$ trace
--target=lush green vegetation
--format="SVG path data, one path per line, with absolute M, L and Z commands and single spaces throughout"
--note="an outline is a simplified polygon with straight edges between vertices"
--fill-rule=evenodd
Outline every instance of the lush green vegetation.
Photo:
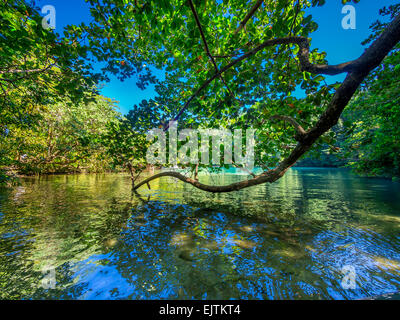
M 268 169 L 284 164 L 277 177 L 297 160 L 310 155 L 332 153 L 343 158 L 339 164 L 348 164 L 359 172 L 374 175 L 400 176 L 399 105 L 399 46 L 386 48 L 389 54 L 381 64 L 382 57 L 372 57 L 363 65 L 329 66 L 325 58 L 326 54 L 317 50 L 308 51 L 309 35 L 319 27 L 305 12 L 307 7 L 324 5 L 324 0 L 277 0 L 247 2 L 239 0 L 217 2 L 205 1 L 129 1 L 89 0 L 93 22 L 67 27 L 62 36 L 42 28 L 39 10 L 22 0 L 4 0 L 0 5 L 1 38 L 0 43 L 0 184 L 10 182 L 10 169 L 16 174 L 36 174 L 66 172 L 94 172 L 123 169 L 129 170 L 134 182 L 146 165 L 145 154 L 148 143 L 145 136 L 146 131 L 155 127 L 165 128 L 171 119 L 179 120 L 179 126 L 195 128 L 255 128 L 257 136 L 256 165 Z M 150 84 L 156 84 L 157 97 L 153 100 L 144 101 L 125 116 L 116 111 L 115 102 L 98 94 L 98 87 L 111 73 L 122 80 L 134 76 L 140 89 L 144 89 Z M 350 84 L 327 85 L 324 75 L 344 73 L 356 74 L 357 81 L 349 86 L 360 87 L 355 94 L 342 93 Z M 372 28 L 372 36 L 364 43 L 367 47 L 391 29 L 388 24 L 377 22 Z M 353 98 L 340 118 L 338 126 L 334 126 L 347 102 L 337 106 L 334 98 L 341 95 Z M 398 19 L 399 9 L 399 5 L 381 10 L 393 20 Z M 161 81 L 151 74 L 150 66 L 165 70 L 165 79 Z M 304 98 L 295 98 L 294 93 L 300 86 L 308 95 Z M 321 122 L 325 109 L 334 112 L 334 116 Z M 270 183 L 275 179 L 271 172 Z M 373 61 L 379 61 L 377 69 Z
M 347 166 L 353 168 L 356 172 L 372 176 L 385 176 L 397 179 L 400 175 L 400 126 L 400 92 L 399 88 L 400 82 L 400 46 L 398 45 L 388 56 L 378 68 L 372 72 L 364 82 L 351 102 L 345 110 L 338 125 L 333 130 L 336 135 L 336 150 L 326 146 L 315 157 L 323 158 L 318 163 L 309 158 L 303 162 L 307 164 Z M 387 25 L 378 21 L 371 26 L 372 36 L 363 43 L 368 45 L 380 34 Z M 381 10 L 382 16 L 389 16 L 392 20 L 399 11 L 400 5 Z
M 344 156 L 349 159 L 349 165 L 359 172 L 374 175 L 386 175 L 400 178 L 400 89 L 400 46 L 398 45 L 389 55 L 379 67 L 371 73 L 346 111 L 343 116 L 345 127 Z M 373 24 L 374 35 L 379 34 L 386 25 L 379 23 Z M 393 10 L 383 10 L 381 14 L 392 16 L 399 12 L 400 4 Z M 365 42 L 370 42 L 374 37 Z

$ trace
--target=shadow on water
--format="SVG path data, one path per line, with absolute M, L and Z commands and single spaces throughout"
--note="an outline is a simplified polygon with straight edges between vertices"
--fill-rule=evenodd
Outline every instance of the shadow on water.
M 19 187 L 0 193 L 0 298 L 17 299 L 235 299 L 354 299 L 398 291 L 400 279 L 400 185 L 385 180 L 358 178 L 345 170 L 319 169 L 293 169 L 276 184 L 259 186 L 227 194 L 208 194 L 169 178 L 153 181 L 151 190 L 142 188 L 139 194 L 131 194 L 129 177 L 122 175 L 95 175 L 57 176 L 25 179 Z M 201 175 L 203 182 L 226 184 L 244 178 L 237 175 L 227 174 L 221 176 Z M 345 289 L 342 284 L 344 266 L 351 266 L 356 272 L 355 289 Z M 47 288 L 44 281 L 48 275 L 44 270 L 54 270 L 55 288 Z

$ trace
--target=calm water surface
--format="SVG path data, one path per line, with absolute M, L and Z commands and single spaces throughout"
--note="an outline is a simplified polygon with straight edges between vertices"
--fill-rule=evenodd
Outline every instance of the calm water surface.
M 142 188 L 139 195 L 131 195 L 129 177 L 125 175 L 95 175 L 55 176 L 23 179 L 21 185 L 9 190 L 0 190 L 0 298 L 5 299 L 357 299 L 400 290 L 400 184 L 384 180 L 361 178 L 339 169 L 298 169 L 290 170 L 280 181 L 270 185 L 263 185 L 229 194 L 209 194 L 168 178 L 152 182 L 152 189 Z M 200 180 L 209 183 L 226 184 L 246 177 L 227 173 L 223 176 L 203 175 Z M 342 286 L 344 265 L 356 271 L 356 288 L 344 290 Z M 45 286 L 53 274 L 56 281 L 54 290 Z

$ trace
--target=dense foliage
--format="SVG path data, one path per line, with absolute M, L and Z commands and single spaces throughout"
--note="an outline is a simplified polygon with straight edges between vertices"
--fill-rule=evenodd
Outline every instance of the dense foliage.
M 99 96 L 95 102 L 84 104 L 73 104 L 69 106 L 64 103 L 55 103 L 50 110 L 40 112 L 40 119 L 28 128 L 22 128 L 10 125 L 7 133 L 2 140 L 1 148 L 6 154 L 10 165 L 20 173 L 46 173 L 65 172 L 96 171 L 108 169 L 108 161 L 104 154 L 105 150 L 101 139 L 105 134 L 110 123 L 117 122 L 116 118 L 117 114 L 111 101 Z
M 7 181 L 6 170 L 13 169 L 18 173 L 40 173 L 94 171 L 122 168 L 129 169 L 133 181 L 146 166 L 145 152 L 148 145 L 145 134 L 151 127 L 167 128 L 170 119 L 178 120 L 181 128 L 255 128 L 257 137 L 256 165 L 267 169 L 277 165 L 290 154 L 299 140 L 297 125 L 306 130 L 313 127 L 326 109 L 339 85 L 326 85 L 324 74 L 305 68 L 301 53 L 304 48 L 298 39 L 307 39 L 319 27 L 306 12 L 307 8 L 324 5 L 325 0 L 207 1 L 166 1 L 88 0 L 93 21 L 66 27 L 63 36 L 42 28 L 39 9 L 24 0 L 5 0 L 0 5 L 0 147 L 0 183 Z M 362 173 L 399 175 L 399 95 L 398 91 L 399 55 L 398 46 L 364 83 L 343 116 L 339 126 L 319 137 L 311 151 L 318 153 L 343 151 L 349 164 Z M 106 81 L 111 73 L 121 80 L 134 76 L 140 89 L 144 89 L 150 84 L 155 84 L 157 96 L 136 106 L 124 117 L 115 111 L 114 102 L 97 94 L 99 82 Z M 321 66 L 327 64 L 325 53 L 315 49 L 309 52 L 309 64 Z M 388 24 L 377 22 L 372 28 L 373 34 L 366 44 L 376 39 Z M 166 71 L 164 80 L 158 79 L 152 74 L 150 66 Z M 381 11 L 394 18 L 398 11 L 398 5 Z M 294 97 L 300 87 L 306 94 L 305 98 Z M 280 40 L 270 45 L 271 38 Z M 335 145 L 335 135 L 339 140 Z
M 148 81 L 154 81 L 142 67 L 142 63 L 136 63 L 137 68 L 132 66 L 137 59 L 133 57 L 125 58 L 128 48 L 123 52 L 112 44 L 107 45 L 82 38 L 83 26 L 67 26 L 62 36 L 52 30 L 43 28 L 40 8 L 36 7 L 34 1 L 12 0 L 4 0 L 0 5 L 0 184 L 9 183 L 16 173 L 42 173 L 92 171 L 111 169 L 112 161 L 108 156 L 104 138 L 109 129 L 121 117 L 115 110 L 115 105 L 110 99 L 99 96 L 97 87 L 100 82 L 109 80 L 107 74 L 116 74 L 123 78 L 138 73 L 145 74 L 143 82 L 139 78 L 138 85 L 144 88 Z M 107 48 L 113 54 L 109 57 L 103 54 L 100 48 Z M 95 63 L 106 61 L 108 65 L 94 68 Z
M 344 123 L 344 137 L 345 141 L 341 144 L 343 148 L 343 155 L 348 159 L 349 165 L 361 173 L 372 175 L 383 175 L 400 177 L 400 89 L 400 46 L 398 45 L 383 62 L 368 78 L 360 89 L 357 95 L 343 115 Z M 368 43 L 382 31 L 386 25 L 378 22 L 372 26 L 374 33 L 372 37 L 365 42 Z M 400 11 L 400 4 L 381 11 L 383 15 L 393 16 Z

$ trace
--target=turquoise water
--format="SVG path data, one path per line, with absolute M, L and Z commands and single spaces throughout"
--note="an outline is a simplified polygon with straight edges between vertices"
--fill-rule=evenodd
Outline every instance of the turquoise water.
M 10 190 L 0 190 L 0 298 L 5 299 L 356 299 L 398 291 L 400 286 L 400 184 L 385 180 L 362 178 L 340 169 L 295 168 L 291 170 L 280 180 L 273 184 L 263 185 L 228 194 L 209 194 L 166 177 L 151 183 L 151 190 L 144 188 L 132 196 L 129 176 L 116 174 L 57 176 L 23 179 L 20 185 Z M 199 180 L 210 183 L 227 184 L 247 177 L 226 172 L 223 176 L 203 174 Z M 354 271 L 355 288 L 344 289 L 344 266 Z

